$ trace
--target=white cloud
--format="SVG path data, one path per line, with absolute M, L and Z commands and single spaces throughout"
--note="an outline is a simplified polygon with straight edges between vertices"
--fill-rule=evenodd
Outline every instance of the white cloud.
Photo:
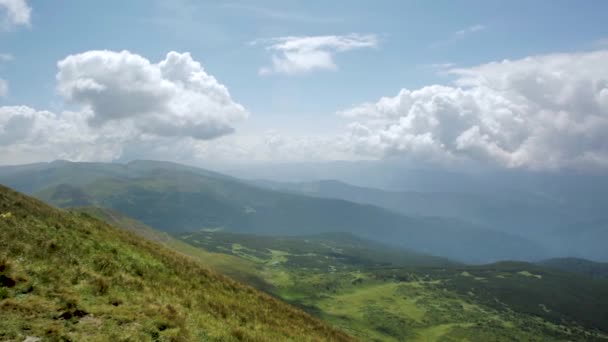
M 462 37 L 471 33 L 479 32 L 480 31 L 485 30 L 485 26 L 484 25 L 476 24 L 477 25 L 473 25 L 461 30 L 459 30 L 454 33 L 456 35 L 454 36 Z
M 342 111 L 340 115 L 352 119 L 346 131 L 338 134 L 298 136 L 285 135 L 272 131 L 259 135 L 226 135 L 213 140 L 197 139 L 215 136 L 207 133 L 192 134 L 192 129 L 207 125 L 217 135 L 213 122 L 231 122 L 244 116 L 244 109 L 237 110 L 226 119 L 216 119 L 225 108 L 241 108 L 232 101 L 226 89 L 210 76 L 187 54 L 170 53 L 161 63 L 151 63 L 144 58 L 130 53 L 93 52 L 71 56 L 59 63 L 58 89 L 68 100 L 84 105 L 79 111 L 55 113 L 24 107 L 0 107 L 0 163 L 17 163 L 56 159 L 85 160 L 127 160 L 137 158 L 167 159 L 191 162 L 207 160 L 268 160 L 293 161 L 394 158 L 415 163 L 419 162 L 454 165 L 458 163 L 539 169 L 608 167 L 608 50 L 594 52 L 535 56 L 517 60 L 507 60 L 466 68 L 448 69 L 455 79 L 451 85 L 433 85 L 413 90 L 403 89 L 395 96 L 389 96 Z M 193 114 L 183 108 L 194 108 Z
M 366 103 L 339 113 L 343 116 L 360 119 L 350 125 L 350 147 L 359 154 L 380 158 L 395 157 L 444 163 L 474 161 L 510 167 L 523 167 L 541 169 L 569 167 L 608 167 L 608 55 L 607 50 L 586 53 L 556 54 L 530 57 L 519 60 L 496 62 L 469 68 L 453 69 L 449 72 L 457 77 L 453 86 L 434 85 L 415 90 L 402 89 L 396 97 L 384 97 L 374 103 Z
M 213 159 L 246 159 L 258 154 L 258 150 L 249 144 L 249 140 L 242 141 L 229 136 L 219 138 L 212 141 L 195 139 L 187 137 L 169 137 L 143 134 L 134 126 L 126 126 L 121 122 L 110 122 L 101 127 L 90 126 L 88 121 L 93 114 L 89 111 L 73 112 L 66 111 L 59 113 L 35 109 L 25 106 L 0 106 L 0 164 L 17 164 L 62 159 L 76 161 L 106 161 L 144 159 L 170 160 L 189 163 Z
M 8 82 L 5 80 L 0 78 L 0 97 L 5 97 L 8 92 Z
M 196 155 L 200 142 L 227 134 L 233 131 L 231 124 L 246 117 L 247 113 L 243 107 L 232 100 L 227 89 L 212 76 L 206 73 L 198 62 L 194 61 L 190 55 L 170 52 L 164 60 L 155 64 L 140 56 L 128 52 L 91 51 L 80 54 L 71 55 L 58 63 L 57 86 L 59 93 L 72 103 L 83 105 L 79 110 L 58 113 L 35 109 L 25 106 L 0 106 L 0 164 L 10 164 L 59 159 L 82 161 L 107 161 L 119 159 L 126 155 L 133 157 L 157 156 L 163 160 Z
M 170 52 L 163 61 L 155 64 L 141 56 L 125 51 L 120 52 L 106 51 L 91 51 L 69 56 L 58 63 L 57 86 L 60 94 L 73 103 L 81 104 L 90 109 L 94 115 L 89 119 L 92 125 L 99 126 L 111 121 L 121 121 L 134 126 L 142 132 L 162 136 L 187 136 L 199 139 L 209 139 L 233 132 L 232 123 L 245 119 L 248 115 L 244 107 L 232 100 L 227 88 L 210 75 L 187 53 Z
M 0 108 L 0 164 L 13 164 L 60 159 L 67 159 L 77 161 L 93 160 L 110 161 L 120 155 L 122 145 L 129 136 L 129 132 L 116 126 L 98 130 L 91 129 L 86 122 L 91 113 L 66 111 L 59 114 L 48 111 L 41 111 L 25 106 L 5 106 Z
M 371 34 L 367 35 L 351 34 L 349 35 L 305 36 L 295 36 L 279 37 L 266 40 L 256 41 L 252 42 L 252 45 L 266 45 L 266 49 L 273 52 L 271 66 L 261 68 L 259 73 L 263 75 L 275 73 L 289 74 L 289 75 L 306 73 L 316 70 L 335 70 L 337 67 L 334 60 L 334 54 L 364 48 L 372 48 L 378 46 L 378 40 L 376 36 Z
M 30 24 L 31 9 L 25 0 L 0 0 L 0 29 L 10 29 L 15 26 L 24 25 L 26 26 Z

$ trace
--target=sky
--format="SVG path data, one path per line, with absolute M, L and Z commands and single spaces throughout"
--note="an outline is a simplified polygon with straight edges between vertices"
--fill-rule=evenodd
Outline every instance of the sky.
M 280 161 L 387 160 L 423 165 L 555 170 L 568 168 L 602 170 L 608 168 L 608 35 L 607 1 L 332 1 L 209 1 L 175 0 L 90 1 L 0 0 L 0 164 L 15 164 L 62 159 L 78 161 L 123 161 L 135 159 L 164 159 L 194 164 L 205 161 Z

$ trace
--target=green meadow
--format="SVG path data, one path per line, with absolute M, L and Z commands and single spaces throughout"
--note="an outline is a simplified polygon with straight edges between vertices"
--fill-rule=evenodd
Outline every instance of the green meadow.
M 387 247 L 380 249 L 373 243 L 345 234 L 333 234 L 303 237 L 269 237 L 225 233 L 216 230 L 176 235 L 180 240 L 214 253 L 225 254 L 239 258 L 231 260 L 236 264 L 241 262 L 256 265 L 249 272 L 249 278 L 256 278 L 266 291 L 303 309 L 342 330 L 365 341 L 511 341 L 515 340 L 536 341 L 572 341 L 607 340 L 606 327 L 601 320 L 607 309 L 597 307 L 596 299 L 607 291 L 606 282 L 552 271 L 527 263 L 501 263 L 490 266 L 468 266 L 452 263 L 443 259 L 425 256 Z M 578 306 L 596 308 L 597 319 L 579 314 L 565 295 L 563 299 L 538 296 L 536 292 L 549 288 L 568 294 L 574 291 L 588 292 L 587 296 L 580 296 Z M 585 319 L 578 321 L 561 320 L 569 315 Z M 552 282 L 565 282 L 562 288 Z M 545 299 L 545 303 L 535 303 Z

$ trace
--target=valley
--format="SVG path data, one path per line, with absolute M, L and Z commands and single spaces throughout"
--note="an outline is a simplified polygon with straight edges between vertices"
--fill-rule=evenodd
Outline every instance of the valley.
M 332 336 L 323 339 L 347 339 L 347 335 L 365 341 L 459 341 L 463 340 L 608 341 L 608 302 L 608 280 L 605 276 L 605 264 L 577 258 L 549 258 L 552 254 L 530 240 L 491 229 L 455 217 L 408 216 L 391 209 L 329 197 L 310 195 L 287 189 L 268 189 L 269 185 L 254 184 L 210 171 L 165 162 L 139 161 L 123 164 L 79 163 L 61 162 L 0 168 L 0 180 L 68 211 L 42 210 L 48 217 L 64 217 L 86 227 L 98 227 L 102 220 L 125 231 L 97 237 L 91 250 L 83 251 L 69 247 L 75 254 L 90 253 L 107 257 L 101 266 L 81 255 L 82 267 L 92 267 L 88 274 L 114 289 L 111 297 L 121 302 L 128 291 L 117 277 L 137 277 L 137 267 L 108 252 L 105 241 L 115 239 L 120 246 L 137 236 L 145 244 L 150 244 L 209 269 L 222 281 L 221 274 L 260 291 L 279 303 L 284 301 L 334 328 L 314 328 Z M 93 293 L 77 279 L 74 287 L 64 282 L 56 283 L 77 299 L 67 307 L 49 307 L 50 311 L 86 312 L 88 317 L 107 317 L 109 330 L 124 323 L 114 321 L 118 312 L 104 308 L 105 294 Z M 172 328 L 133 330 L 132 335 L 185 336 L 196 329 L 199 313 L 188 307 L 172 305 L 186 323 L 166 323 Z M 7 190 L 7 210 L 3 211 L 15 231 L 6 241 L 15 241 L 17 230 L 37 227 L 30 234 L 48 233 L 47 222 L 56 222 L 54 218 L 31 216 L 36 221 L 14 221 L 16 210 L 10 199 L 16 195 Z M 181 302 L 186 294 L 169 289 L 173 286 L 189 287 L 180 280 L 164 290 L 174 291 L 162 296 L 167 300 Z M 51 336 L 86 336 L 76 327 L 66 325 Z M 19 336 L 18 315 L 6 319 L 11 336 Z M 223 330 L 205 326 L 209 340 L 222 339 Z M 9 303 L 23 293 L 10 287 L 2 303 Z M 53 315 L 40 318 L 38 328 L 57 323 Z M 116 273 L 120 264 L 123 269 L 134 266 L 135 276 Z M 37 293 L 47 300 L 55 300 L 54 290 Z M 245 330 L 234 333 L 248 340 L 258 339 Z M 53 244 L 70 237 L 49 235 Z M 175 271 L 171 263 L 157 275 Z M 260 331 L 261 341 L 270 338 Z M 36 274 L 19 265 L 28 275 Z M 142 316 L 135 320 L 156 320 Z M 131 310 L 141 304 L 129 303 Z M 14 251 L 10 263 L 16 265 Z M 225 298 L 220 293 L 209 298 Z M 123 247 L 114 247 L 119 255 Z M 82 318 L 70 318 L 74 324 Z M 34 201 L 33 208 L 42 206 Z
M 370 248 L 369 241 L 338 235 L 295 238 L 274 238 L 208 231 L 185 233 L 176 236 L 181 240 L 206 250 L 230 255 L 255 265 L 255 274 L 266 283 L 267 291 L 307 311 L 364 340 L 390 341 L 490 340 L 603 340 L 607 339 L 605 321 L 608 313 L 596 299 L 608 294 L 608 282 L 554 272 L 528 263 L 505 263 L 482 266 L 466 266 L 435 258 L 387 248 Z M 563 321 L 565 317 L 575 317 L 582 320 Z

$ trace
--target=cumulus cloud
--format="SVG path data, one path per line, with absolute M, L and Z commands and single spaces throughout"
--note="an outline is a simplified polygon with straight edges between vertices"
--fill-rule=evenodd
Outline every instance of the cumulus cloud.
M 333 70 L 337 69 L 334 59 L 334 54 L 362 48 L 372 48 L 378 46 L 378 40 L 376 36 L 372 34 L 365 35 L 355 34 L 347 35 L 307 36 L 294 36 L 280 37 L 252 42 L 253 45 L 265 45 L 267 50 L 272 52 L 272 62 L 271 66 L 263 67 L 258 71 L 262 75 L 280 73 L 289 75 L 307 73 L 316 70 Z
M 110 161 L 120 154 L 121 144 L 125 142 L 129 135 L 125 130 L 118 127 L 107 127 L 103 130 L 93 130 L 87 125 L 86 120 L 91 114 L 86 112 L 72 112 L 66 111 L 59 114 L 43 110 L 39 110 L 26 106 L 5 106 L 0 108 L 0 164 L 13 164 L 58 159 L 66 159 L 78 161 L 91 160 Z
M 91 51 L 70 56 L 58 62 L 57 89 L 67 101 L 81 107 L 74 111 L 53 112 L 22 106 L 0 106 L 0 163 L 18 163 L 56 159 L 109 161 L 119 159 L 126 154 L 142 157 L 164 151 L 167 159 L 188 153 L 192 156 L 199 142 L 222 136 L 233 131 L 232 123 L 247 117 L 247 111 L 239 104 L 232 100 L 227 88 L 210 75 L 187 53 L 170 52 L 160 63 L 152 63 L 138 55 L 127 52 Z
M 30 23 L 31 9 L 25 0 L 0 0 L 0 29 L 10 29 L 15 26 L 24 25 L 29 25 Z
M 92 126 L 87 122 L 94 114 L 89 111 L 70 112 L 64 111 L 59 113 L 31 108 L 26 106 L 0 106 L 0 164 L 17 164 L 62 159 L 76 161 L 127 161 L 135 159 L 151 159 L 170 160 L 189 163 L 212 158 L 243 158 L 252 155 L 248 145 L 240 142 L 231 144 L 231 139 L 202 140 L 186 137 L 172 137 L 141 134 L 136 127 L 125 126 L 123 122 L 118 121 L 110 122 L 100 127 Z
M 60 94 L 73 103 L 85 105 L 93 114 L 89 122 L 96 127 L 111 121 L 123 121 L 138 128 L 142 132 L 162 136 L 186 136 L 198 139 L 210 139 L 233 132 L 232 124 L 247 117 L 248 113 L 243 106 L 233 101 L 226 87 L 218 82 L 214 77 L 206 73 L 199 62 L 195 61 L 189 53 L 169 52 L 165 59 L 157 63 L 152 63 L 144 57 L 125 51 L 120 52 L 106 51 L 91 51 L 69 56 L 58 62 L 57 86 Z
M 288 161 L 397 158 L 405 161 L 455 165 L 461 163 L 539 169 L 608 167 L 608 49 L 591 52 L 534 56 L 517 60 L 507 60 L 465 68 L 451 68 L 447 71 L 455 79 L 450 84 L 400 90 L 397 95 L 388 96 L 344 110 L 339 114 L 351 120 L 346 131 L 335 135 L 291 136 L 272 131 L 252 136 L 222 135 L 217 123 L 227 125 L 246 116 L 246 111 L 232 100 L 227 90 L 186 54 L 171 53 L 161 62 L 153 63 L 135 54 L 99 51 L 70 56 L 59 63 L 58 90 L 67 100 L 83 106 L 75 111 L 52 112 L 23 107 L 0 107 L 0 163 L 18 163 L 62 158 L 73 160 L 106 160 L 146 158 L 188 161 L 216 159 L 231 160 L 279 160 Z M 211 141 L 206 138 L 220 136 Z
M 486 64 L 470 68 L 450 69 L 450 73 L 456 77 L 453 86 L 433 85 L 414 90 L 403 89 L 395 96 L 384 97 L 373 103 L 365 103 L 339 113 L 344 116 L 358 119 L 349 125 L 351 148 L 361 154 L 380 158 L 393 157 L 441 162 L 475 161 L 510 167 L 523 167 L 539 169 L 569 167 L 608 166 L 608 50 L 584 53 L 552 54 Z

